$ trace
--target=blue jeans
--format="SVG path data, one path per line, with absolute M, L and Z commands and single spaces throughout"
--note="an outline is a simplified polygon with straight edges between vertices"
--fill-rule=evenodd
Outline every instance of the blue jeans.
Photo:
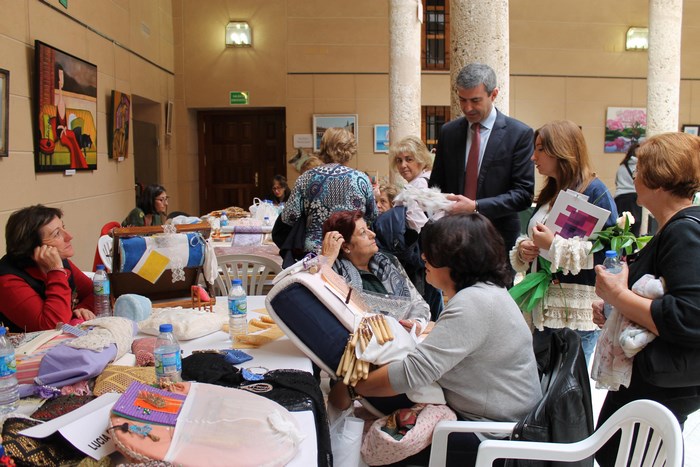
M 581 337 L 581 344 L 588 368 L 590 365 L 590 361 L 594 351 L 600 332 L 599 330 L 585 331 L 576 330 L 575 332 Z M 543 331 L 535 330 L 533 337 L 535 343 L 534 347 L 538 349 L 538 341 L 540 346 L 543 345 L 548 345 L 551 334 L 555 329 L 546 327 L 545 327 Z

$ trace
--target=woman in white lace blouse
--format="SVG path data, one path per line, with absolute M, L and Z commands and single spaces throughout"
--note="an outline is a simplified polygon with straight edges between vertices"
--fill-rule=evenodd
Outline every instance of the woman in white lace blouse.
M 556 198 L 560 191 L 570 189 L 586 195 L 590 202 L 611 212 L 604 227 L 612 226 L 617 217 L 615 203 L 607 187 L 597 178 L 590 165 L 586 143 L 581 129 L 572 121 L 553 121 L 546 124 L 535 132 L 535 146 L 532 158 L 540 174 L 546 177 L 545 185 L 536 197 L 536 209 L 528 224 L 528 235 L 520 236 L 510 253 L 511 264 L 517 272 L 535 272 L 540 266 L 537 260 L 541 250 L 548 250 L 552 261 L 553 280 L 545 296 L 532 311 L 532 323 L 535 329 L 534 342 L 536 348 L 548 344 L 550 330 L 566 327 L 576 330 L 582 338 L 582 346 L 588 363 L 598 337 L 597 326 L 592 323 L 592 303 L 596 300 L 594 264 L 601 264 L 604 258 L 604 251 L 591 255 L 592 243 L 578 238 L 565 239 L 555 234 L 544 225 Z

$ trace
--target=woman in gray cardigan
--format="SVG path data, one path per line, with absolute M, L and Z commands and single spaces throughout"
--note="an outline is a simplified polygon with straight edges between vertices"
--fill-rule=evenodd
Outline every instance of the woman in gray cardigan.
M 330 392 L 329 401 L 339 408 L 349 407 L 352 393 L 365 396 L 392 396 L 436 382 L 443 388 L 447 404 L 464 420 L 517 421 L 528 413 L 542 397 L 530 331 L 518 307 L 505 289 L 510 280 L 510 272 L 505 259 L 503 240 L 489 221 L 481 214 L 472 213 L 448 216 L 426 226 L 421 234 L 428 282 L 442 290 L 449 300 L 433 329 L 405 359 L 387 364 L 371 372 L 368 379 L 357 383 L 353 391 L 338 382 Z M 470 433 L 460 444 L 462 465 L 470 465 L 463 455 L 475 457 L 480 438 Z

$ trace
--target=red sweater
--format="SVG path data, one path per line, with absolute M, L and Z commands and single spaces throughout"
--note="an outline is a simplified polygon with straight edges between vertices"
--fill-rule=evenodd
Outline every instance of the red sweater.
M 75 308 L 85 308 L 93 311 L 92 281 L 69 260 L 70 269 L 50 271 L 45 275 L 36 265 L 25 269 L 28 274 L 46 284 L 45 301 L 23 278 L 10 274 L 0 275 L 0 312 L 8 319 L 27 332 L 54 329 L 58 322 L 74 324 L 83 321 L 74 318 L 72 305 L 72 292 L 65 271 L 73 276 L 79 302 Z

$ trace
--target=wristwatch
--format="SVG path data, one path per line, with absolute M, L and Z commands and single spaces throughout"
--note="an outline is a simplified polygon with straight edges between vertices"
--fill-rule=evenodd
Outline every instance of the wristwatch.
M 478 200 L 477 202 L 475 199 L 474 204 L 475 202 L 474 212 L 477 213 L 479 212 Z
M 349 398 L 354 401 L 362 398 L 362 396 L 356 392 L 353 386 L 349 385 L 347 387 Z

